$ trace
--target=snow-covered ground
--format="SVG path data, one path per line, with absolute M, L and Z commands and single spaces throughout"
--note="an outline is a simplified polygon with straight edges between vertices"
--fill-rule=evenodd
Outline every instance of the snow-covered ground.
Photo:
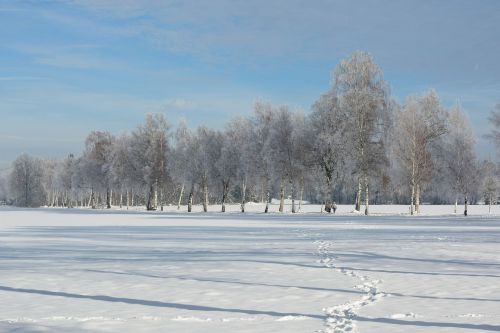
M 74 209 L 17 209 L 0 206 L 0 332 L 336 332 L 461 332 L 500 331 L 500 210 L 496 206 L 489 215 L 487 206 L 470 206 L 468 217 L 453 214 L 453 206 L 423 206 L 422 216 L 409 217 L 406 206 L 372 206 L 368 217 L 351 213 L 353 206 L 340 206 L 337 215 L 318 214 L 320 206 L 304 205 L 301 214 L 262 214 L 260 205 L 248 205 L 246 214 L 217 212 L 220 207 L 211 207 L 208 214 L 176 212 L 176 207 L 166 207 L 165 212 Z M 239 206 L 233 205 L 228 210 L 237 211 Z

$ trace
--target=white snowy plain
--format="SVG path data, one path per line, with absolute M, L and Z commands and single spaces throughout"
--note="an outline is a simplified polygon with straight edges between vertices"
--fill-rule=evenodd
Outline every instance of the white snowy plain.
M 210 207 L 211 213 L 186 213 L 167 206 L 165 212 L 146 212 L 138 210 L 42 209 L 18 209 L 0 206 L 0 332 L 336 332 L 457 332 L 500 331 L 500 208 L 495 206 L 489 215 L 487 206 L 469 206 L 470 216 L 454 215 L 452 206 L 423 206 L 421 216 L 407 216 L 407 206 L 371 206 L 372 217 L 351 213 L 352 206 L 340 206 L 337 214 L 319 214 L 320 206 L 304 205 L 298 214 L 262 214 L 262 205 L 248 205 L 246 214 L 237 213 L 238 205 L 228 207 L 229 213 L 217 213 L 220 207 Z

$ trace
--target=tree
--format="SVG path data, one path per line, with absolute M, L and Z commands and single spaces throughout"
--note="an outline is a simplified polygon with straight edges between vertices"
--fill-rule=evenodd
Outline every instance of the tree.
M 121 208 L 123 204 L 123 192 L 125 192 L 125 198 L 127 209 L 131 204 L 131 198 L 135 189 L 139 186 L 137 179 L 142 179 L 143 176 L 140 170 L 136 169 L 131 157 L 133 156 L 129 151 L 132 144 L 132 137 L 128 134 L 124 134 L 116 138 L 110 152 L 109 166 L 111 181 L 115 188 L 117 188 L 120 194 L 119 204 Z
M 7 181 L 4 176 L 0 175 L 0 205 L 3 204 L 7 203 L 8 199 Z
M 233 182 L 237 182 L 241 189 L 240 207 L 241 212 L 245 212 L 246 191 L 248 179 L 250 175 L 250 163 L 251 155 L 249 150 L 251 125 L 248 120 L 241 118 L 237 118 L 230 121 L 227 125 L 224 131 L 221 143 L 221 151 L 220 156 L 216 164 L 220 181 L 222 186 L 222 211 L 225 212 L 225 204 L 228 198 L 230 187 Z
M 274 111 L 274 115 L 271 122 L 270 139 L 270 150 L 272 159 L 271 159 L 275 174 L 279 177 L 280 191 L 280 202 L 279 211 L 284 212 L 285 186 L 286 181 L 291 183 L 291 191 L 292 199 L 294 196 L 294 180 L 293 145 L 293 128 L 292 115 L 287 106 L 282 106 Z
M 195 184 L 198 184 L 202 191 L 202 201 L 204 213 L 208 211 L 210 182 L 216 178 L 217 171 L 216 164 L 221 152 L 220 151 L 220 143 L 221 133 L 205 126 L 201 126 L 196 129 L 196 131 L 187 137 L 188 141 L 188 145 L 186 153 L 189 157 L 187 166 L 190 170 L 192 181 L 192 186 L 188 206 L 188 211 L 190 211 L 194 188 Z
M 483 181 L 483 194 L 485 201 L 489 207 L 489 213 L 491 213 L 491 206 L 497 203 L 497 199 L 500 187 L 500 184 L 498 176 L 498 169 L 497 165 L 490 160 L 484 162 L 482 168 L 484 176 Z
M 498 150 L 500 151 L 500 103 L 498 103 L 495 108 L 491 113 L 489 118 L 488 118 L 491 123 L 492 123 L 493 127 L 490 134 L 486 136 L 496 145 Z
M 437 94 L 432 90 L 421 96 L 412 96 L 408 98 L 403 108 L 396 113 L 395 138 L 395 151 L 398 158 L 399 164 L 402 169 L 404 176 L 408 181 L 411 190 L 410 203 L 410 211 L 413 216 L 415 211 L 419 213 L 420 209 L 419 205 L 422 186 L 431 179 L 433 166 L 432 157 L 430 150 L 430 145 L 438 138 L 446 133 L 446 126 L 447 112 L 440 104 Z
M 271 181 L 273 169 L 272 156 L 272 145 L 271 126 L 274 115 L 273 106 L 269 103 L 257 102 L 254 107 L 253 117 L 251 119 L 252 128 L 250 144 L 253 152 L 252 169 L 257 176 L 262 180 L 262 186 L 265 192 L 265 201 L 266 203 L 264 212 L 269 213 L 269 205 L 271 198 Z
M 383 164 L 385 152 L 383 142 L 384 122 L 387 118 L 386 114 L 389 110 L 388 87 L 384 80 L 382 71 L 374 62 L 370 54 L 358 51 L 354 53 L 347 59 L 342 61 L 336 68 L 334 72 L 334 88 L 340 107 L 347 112 L 350 131 L 350 138 L 353 148 L 353 158 L 355 162 L 355 168 L 358 179 L 358 183 L 355 209 L 360 212 L 362 189 L 365 193 L 365 215 L 369 214 L 369 184 L 371 175 Z
M 163 209 L 163 193 L 161 190 L 167 177 L 167 159 L 170 149 L 169 145 L 170 131 L 170 127 L 164 115 L 160 113 L 156 114 L 147 114 L 145 124 L 139 126 L 132 134 L 132 139 L 131 146 L 129 150 L 134 169 L 142 175 L 142 179 L 139 180 L 146 193 L 146 210 L 156 210 L 158 206 L 158 198 Z
M 478 177 L 476 157 L 474 148 L 475 140 L 471 127 L 465 115 L 459 106 L 455 106 L 451 111 L 449 115 L 449 129 L 447 134 L 444 139 L 445 143 L 445 162 L 447 166 L 447 173 L 452 187 L 456 194 L 455 201 L 455 214 L 459 194 L 463 195 L 464 201 L 464 215 L 467 215 L 467 211 L 468 197 L 474 184 L 478 182 Z
M 313 165 L 318 167 L 322 172 L 324 181 L 321 182 L 322 186 L 323 197 L 322 201 L 326 210 L 332 200 L 331 195 L 334 179 L 338 177 L 345 163 L 346 155 L 348 149 L 347 131 L 348 129 L 345 110 L 339 107 L 336 92 L 331 90 L 319 98 L 313 106 L 313 110 L 310 116 L 310 121 L 312 133 L 313 157 Z
M 189 130 L 185 121 L 181 120 L 178 125 L 174 136 L 174 147 L 172 154 L 171 173 L 173 177 L 179 183 L 179 195 L 177 205 L 179 210 L 186 187 L 190 190 L 188 198 L 188 212 L 191 212 L 192 208 L 194 189 L 196 178 L 194 171 L 191 167 L 193 155 L 191 156 L 193 135 L 191 131 Z
M 32 157 L 27 154 L 22 154 L 13 162 L 12 171 L 9 178 L 9 183 L 10 193 L 13 198 L 15 205 L 23 207 L 39 207 L 45 202 L 46 196 L 42 181 L 43 181 L 43 164 L 41 160 Z
M 68 202 L 67 207 L 71 207 L 74 205 L 72 203 L 75 198 L 76 190 L 77 190 L 74 185 L 74 178 L 77 171 L 75 167 L 75 158 L 73 154 L 69 154 L 68 156 L 59 163 L 56 169 L 55 180 L 57 184 L 58 191 L 57 195 L 62 195 Z M 55 197 L 53 203 L 57 205 L 58 197 Z
M 111 208 L 110 170 L 109 169 L 111 153 L 114 138 L 109 132 L 93 131 L 87 136 L 85 143 L 85 150 L 82 157 L 82 165 L 84 173 L 84 178 L 89 186 L 91 191 L 91 197 L 90 199 L 92 208 L 96 208 L 96 194 L 99 194 L 104 191 L 106 198 L 106 207 Z

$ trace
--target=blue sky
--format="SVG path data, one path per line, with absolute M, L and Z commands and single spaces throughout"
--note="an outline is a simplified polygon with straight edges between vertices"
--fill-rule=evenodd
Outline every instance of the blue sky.
M 488 131 L 487 115 L 500 100 L 500 0 L 458 1 L 301 1 L 297 0 L 255 1 L 222 0 L 206 1 L 130 1 L 126 0 L 52 1 L 0 1 L 0 168 L 5 167 L 22 151 L 43 157 L 61 157 L 71 152 L 80 153 L 85 136 L 92 130 L 109 130 L 115 133 L 134 129 L 147 112 L 165 112 L 173 126 L 183 116 L 191 127 L 203 124 L 219 128 L 232 116 L 250 114 L 255 100 L 266 100 L 308 110 L 318 96 L 329 88 L 332 70 L 340 60 L 359 50 L 369 51 L 381 67 L 396 99 L 402 102 L 409 94 L 419 94 L 429 88 L 435 88 L 446 106 L 460 102 L 472 121 L 482 158 L 492 150 L 481 136 Z

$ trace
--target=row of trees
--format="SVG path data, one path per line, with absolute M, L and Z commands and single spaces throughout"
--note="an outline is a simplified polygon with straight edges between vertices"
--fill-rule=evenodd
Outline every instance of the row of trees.
M 333 74 L 332 87 L 317 99 L 309 114 L 262 102 L 256 103 L 251 117 L 231 119 L 223 129 L 213 129 L 203 126 L 191 130 L 183 120 L 172 130 L 163 114 L 148 114 L 145 122 L 132 132 L 115 136 L 108 132 L 94 131 L 86 138 L 84 152 L 78 157 L 71 155 L 61 161 L 36 159 L 23 154 L 14 162 L 9 181 L 9 195 L 15 204 L 22 206 L 78 206 L 101 207 L 143 205 L 149 210 L 162 209 L 165 204 L 186 205 L 191 212 L 193 203 L 201 203 L 207 212 L 209 203 L 219 203 L 223 212 L 228 202 L 239 202 L 244 213 L 247 201 L 264 201 L 266 213 L 273 197 L 279 197 L 279 211 L 283 213 L 285 198 L 290 198 L 292 212 L 298 211 L 303 200 L 330 205 L 333 200 L 342 203 L 354 203 L 356 210 L 369 214 L 369 203 L 410 203 L 412 214 L 419 212 L 422 200 L 437 203 L 465 201 L 465 215 L 468 203 L 484 199 L 489 204 L 496 202 L 498 187 L 498 167 L 491 161 L 477 161 L 474 148 L 475 142 L 470 125 L 459 105 L 448 110 L 442 105 L 436 92 L 432 90 L 410 97 L 401 106 L 393 100 L 381 70 L 367 53 L 357 52 L 338 65 Z M 500 143 L 500 105 L 491 120 L 496 126 L 491 138 Z

